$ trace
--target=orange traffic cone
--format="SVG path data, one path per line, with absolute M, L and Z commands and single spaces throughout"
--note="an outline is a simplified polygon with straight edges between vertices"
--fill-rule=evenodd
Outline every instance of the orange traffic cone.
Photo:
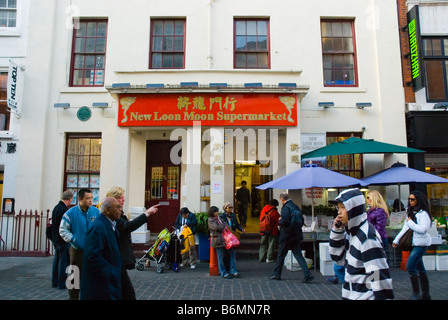
M 410 253 L 410 251 L 402 251 L 402 257 L 400 265 L 400 269 L 404 271 L 406 271 L 406 266 Z
M 216 249 L 210 246 L 210 259 L 209 272 L 210 276 L 218 276 L 219 274 L 218 262 L 217 257 Z

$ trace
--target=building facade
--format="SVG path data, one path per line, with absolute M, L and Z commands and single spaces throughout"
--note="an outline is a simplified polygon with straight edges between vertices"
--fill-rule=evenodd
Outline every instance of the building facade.
M 112 185 L 126 189 L 126 211 L 159 203 L 161 211 L 149 224 L 156 231 L 171 224 L 182 206 L 194 212 L 206 211 L 211 204 L 221 208 L 224 201 L 235 202 L 235 193 L 244 179 L 252 193 L 249 216 L 255 215 L 270 198 L 277 198 L 281 190 L 261 192 L 254 187 L 302 167 L 301 154 L 312 149 L 353 135 L 406 146 L 405 105 L 400 58 L 400 26 L 397 19 L 397 5 L 392 1 L 343 1 L 321 0 L 310 3 L 290 0 L 268 1 L 205 0 L 197 1 L 139 1 L 34 0 L 29 2 L 30 12 L 23 104 L 21 111 L 15 198 L 16 208 L 52 208 L 64 189 L 92 188 L 97 204 Z M 398 160 L 407 164 L 406 156 L 399 155 L 338 156 L 322 163 L 327 167 L 360 178 L 378 171 Z M 310 192 L 290 190 L 293 198 L 302 204 L 310 204 Z M 327 190 L 319 190 L 315 196 L 317 203 L 326 203 Z
M 405 89 L 407 134 L 409 146 L 424 150 L 425 154 L 409 155 L 409 166 L 446 178 L 448 177 L 448 143 L 445 137 L 448 131 L 448 72 L 448 1 L 399 1 L 402 51 L 402 59 Z M 437 217 L 442 217 L 448 215 L 448 188 L 443 184 L 441 185 L 413 186 L 426 192 L 431 202 L 432 214 Z
M 22 103 L 24 86 L 24 75 L 27 53 L 28 30 L 29 14 L 29 1 L 25 0 L 8 0 L 0 2 L 0 197 L 2 200 L 0 203 L 2 213 L 5 211 L 10 212 L 14 210 L 14 205 L 16 190 L 16 184 L 18 153 L 20 146 L 19 140 L 20 136 L 21 115 L 20 111 Z

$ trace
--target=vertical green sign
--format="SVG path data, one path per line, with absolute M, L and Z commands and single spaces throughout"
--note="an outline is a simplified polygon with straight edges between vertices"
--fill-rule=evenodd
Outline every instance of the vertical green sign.
M 409 56 L 411 64 L 412 78 L 413 87 L 414 91 L 418 91 L 425 86 L 424 81 L 424 67 L 422 59 L 422 55 L 421 46 L 422 43 L 420 34 L 419 15 L 419 9 L 416 4 L 407 14 L 409 41 L 410 54 Z

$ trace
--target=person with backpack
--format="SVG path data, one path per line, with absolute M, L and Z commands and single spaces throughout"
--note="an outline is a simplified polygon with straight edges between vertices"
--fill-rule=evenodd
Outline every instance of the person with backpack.
M 303 283 L 309 283 L 315 278 L 309 270 L 306 262 L 301 252 L 300 243 L 303 239 L 302 229 L 303 223 L 303 217 L 300 208 L 290 199 L 288 193 L 280 193 L 280 201 L 282 202 L 283 206 L 281 210 L 281 217 L 279 221 L 280 230 L 279 241 L 279 250 L 277 260 L 275 265 L 274 272 L 270 277 L 271 280 L 280 280 L 285 258 L 289 250 L 291 250 L 293 255 L 299 264 L 303 272 L 304 276 Z
M 260 216 L 260 233 L 261 237 L 259 253 L 259 259 L 260 263 L 266 261 L 266 263 L 270 263 L 274 262 L 274 255 L 275 251 L 278 241 L 278 233 L 279 235 L 278 224 L 280 215 L 276 207 L 280 204 L 276 199 L 272 199 L 261 211 Z

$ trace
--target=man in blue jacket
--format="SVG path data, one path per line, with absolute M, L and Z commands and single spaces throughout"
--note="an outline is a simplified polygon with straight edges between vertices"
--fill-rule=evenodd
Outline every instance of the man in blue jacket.
M 121 217 L 121 206 L 117 199 L 112 197 L 107 197 L 102 203 L 100 216 L 92 223 L 85 240 L 85 244 L 81 282 L 81 300 L 117 300 L 121 299 L 121 272 L 122 260 L 118 244 L 118 232 L 116 228 L 116 221 Z
M 78 205 L 71 208 L 65 213 L 61 221 L 59 229 L 59 233 L 66 242 L 71 244 L 70 249 L 70 264 L 72 276 L 69 276 L 67 280 L 71 280 L 73 276 L 73 283 L 66 283 L 68 290 L 70 300 L 79 300 L 79 293 L 80 281 L 79 276 L 81 275 L 85 238 L 92 222 L 100 215 L 100 211 L 96 207 L 92 206 L 93 198 L 93 192 L 89 189 L 80 189 L 78 192 Z

